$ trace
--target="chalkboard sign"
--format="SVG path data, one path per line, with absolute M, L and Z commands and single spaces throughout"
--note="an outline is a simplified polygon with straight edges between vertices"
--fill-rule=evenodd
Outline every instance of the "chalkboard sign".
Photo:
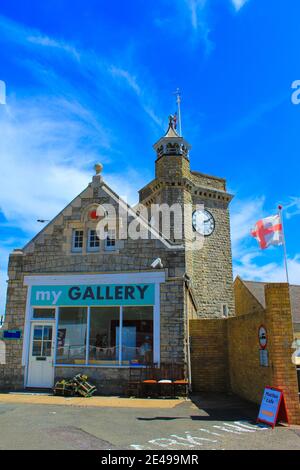
M 289 423 L 287 411 L 284 396 L 282 390 L 277 388 L 269 387 L 265 387 L 264 393 L 261 404 L 257 421 L 270 425 L 271 425 L 273 429 L 278 421 Z

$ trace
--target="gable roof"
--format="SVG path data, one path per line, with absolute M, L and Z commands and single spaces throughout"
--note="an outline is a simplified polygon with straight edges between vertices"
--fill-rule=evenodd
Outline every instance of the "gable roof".
M 246 281 L 240 278 L 243 283 L 248 289 L 251 293 L 265 309 L 266 306 L 265 301 L 265 288 L 266 282 Z M 300 285 L 290 285 L 290 295 L 292 314 L 294 323 L 300 323 Z
M 140 213 L 140 205 L 133 207 L 131 206 L 124 200 L 113 190 L 108 186 L 100 175 L 93 176 L 92 182 L 62 210 L 39 232 L 24 246 L 23 250 L 25 253 L 30 251 L 34 247 L 34 243 L 42 238 L 44 234 L 51 234 L 55 225 L 65 216 L 69 216 L 74 206 L 81 207 L 81 199 L 84 197 L 97 204 L 96 199 L 93 194 L 93 188 L 101 189 L 103 191 L 121 207 L 127 214 L 135 219 L 150 233 L 153 238 L 158 240 L 164 244 L 168 248 L 177 250 L 184 248 L 183 244 L 180 245 L 169 239 L 160 231 L 156 227 L 152 225 L 150 221 L 143 217 Z

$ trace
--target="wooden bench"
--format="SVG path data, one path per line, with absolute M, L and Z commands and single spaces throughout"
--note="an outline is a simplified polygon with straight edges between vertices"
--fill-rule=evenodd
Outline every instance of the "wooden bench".
M 130 368 L 128 385 L 125 395 L 141 397 L 166 397 L 187 396 L 188 392 L 188 381 L 185 376 L 183 364 L 175 363 L 163 363 L 159 366 L 156 364 L 149 364 L 143 368 L 133 367 Z

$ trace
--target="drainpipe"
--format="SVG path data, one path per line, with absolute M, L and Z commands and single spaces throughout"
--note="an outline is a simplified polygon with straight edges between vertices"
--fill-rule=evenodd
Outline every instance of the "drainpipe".
M 187 336 L 186 341 L 186 345 L 187 351 L 186 349 L 187 358 L 188 386 L 189 392 L 192 392 L 191 368 L 191 362 L 190 343 L 189 322 L 188 307 L 187 309 L 188 301 L 187 303 L 188 297 L 188 290 L 190 282 L 190 277 L 185 273 L 183 277 L 184 279 L 185 300 L 186 312 L 186 334 Z

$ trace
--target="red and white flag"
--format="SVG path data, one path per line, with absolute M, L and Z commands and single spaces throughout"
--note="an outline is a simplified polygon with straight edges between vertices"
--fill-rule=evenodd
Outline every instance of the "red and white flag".
M 279 214 L 271 216 L 258 221 L 255 226 L 251 231 L 251 235 L 256 238 L 259 244 L 261 249 L 265 249 L 272 245 L 278 246 L 283 244 L 283 233 L 281 219 Z

